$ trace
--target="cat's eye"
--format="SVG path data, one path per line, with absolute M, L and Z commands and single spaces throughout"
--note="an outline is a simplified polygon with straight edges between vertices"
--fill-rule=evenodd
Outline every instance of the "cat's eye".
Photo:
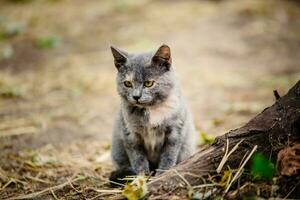
M 127 87 L 132 87 L 132 83 L 129 81 L 124 81 L 124 85 Z
M 144 86 L 147 87 L 152 87 L 154 83 L 154 81 L 150 80 L 148 80 L 144 82 Z

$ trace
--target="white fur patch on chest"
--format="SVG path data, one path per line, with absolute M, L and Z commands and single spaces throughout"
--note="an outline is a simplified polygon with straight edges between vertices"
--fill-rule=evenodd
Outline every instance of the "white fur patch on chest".
M 157 125 L 161 124 L 164 120 L 172 116 L 173 113 L 175 112 L 179 102 L 178 98 L 174 92 L 172 92 L 169 96 L 164 102 L 157 106 L 151 107 L 149 109 L 149 123 L 152 125 Z
M 143 134 L 144 145 L 147 152 L 152 158 L 156 157 L 156 150 L 155 152 L 156 147 L 162 144 L 164 144 L 163 143 L 165 136 L 164 132 L 160 132 L 160 133 L 156 131 L 156 130 L 152 128 L 148 128 L 144 135 Z

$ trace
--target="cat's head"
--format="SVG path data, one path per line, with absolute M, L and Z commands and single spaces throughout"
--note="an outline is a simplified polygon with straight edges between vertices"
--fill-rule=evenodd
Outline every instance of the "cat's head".
M 144 107 L 156 105 L 162 102 L 167 99 L 175 84 L 175 78 L 172 66 L 172 62 L 170 49 L 167 45 L 163 45 L 154 53 L 130 54 L 114 47 L 111 47 L 115 65 L 118 71 L 117 76 L 117 85 L 118 91 L 121 97 L 126 101 L 135 106 Z

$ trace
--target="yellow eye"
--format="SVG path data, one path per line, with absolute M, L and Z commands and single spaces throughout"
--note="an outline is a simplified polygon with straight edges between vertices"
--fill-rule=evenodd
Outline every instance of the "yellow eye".
M 154 81 L 148 80 L 144 82 L 144 86 L 147 87 L 152 87 L 154 83 Z
M 124 81 L 124 85 L 127 87 L 132 87 L 132 83 L 129 81 Z

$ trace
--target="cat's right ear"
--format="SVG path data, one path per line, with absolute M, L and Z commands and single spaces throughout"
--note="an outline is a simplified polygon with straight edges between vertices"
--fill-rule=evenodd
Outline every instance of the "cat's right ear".
M 127 61 L 128 53 L 126 53 L 126 52 L 119 49 L 115 47 L 112 46 L 110 47 L 114 58 L 114 62 L 117 69 L 119 70 L 121 66 L 124 66 Z
M 156 52 L 152 58 L 152 62 L 158 64 L 160 66 L 164 66 L 169 70 L 171 66 L 172 62 L 170 47 L 164 44 L 163 45 L 159 47 L 159 48 Z

